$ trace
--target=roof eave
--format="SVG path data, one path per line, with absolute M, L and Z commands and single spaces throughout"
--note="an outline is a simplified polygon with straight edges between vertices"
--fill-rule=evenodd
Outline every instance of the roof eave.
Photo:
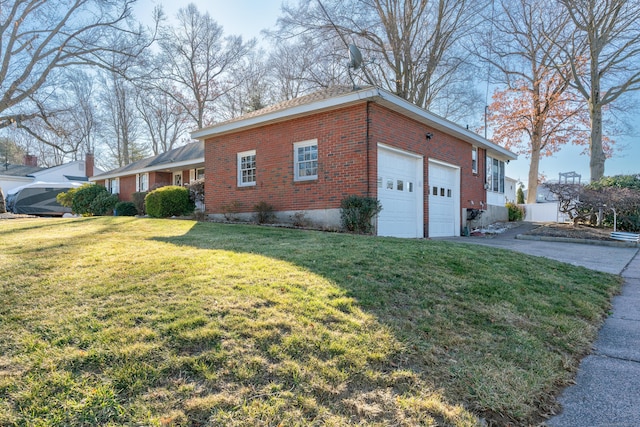
M 329 110 L 340 108 L 368 100 L 376 102 L 392 110 L 412 118 L 433 128 L 447 133 L 473 145 L 486 149 L 504 160 L 517 160 L 517 155 L 502 147 L 480 136 L 473 132 L 443 118 L 429 112 L 387 91 L 377 88 L 371 88 L 344 94 L 298 106 L 288 108 L 275 112 L 212 126 L 191 132 L 191 138 L 203 141 L 208 138 L 219 136 L 241 130 L 245 130 L 283 121 L 297 117 Z
M 169 163 L 161 164 L 143 168 L 135 169 L 113 173 L 108 172 L 100 175 L 96 175 L 89 177 L 89 181 L 93 182 L 108 179 L 118 178 L 144 173 L 163 171 L 167 169 L 176 169 L 191 166 L 195 167 L 200 165 L 204 165 L 204 157 L 188 160 L 180 162 Z
M 378 96 L 378 89 L 369 89 L 356 91 L 301 105 L 292 107 L 266 114 L 212 126 L 191 132 L 191 138 L 204 141 L 205 139 L 230 133 L 240 130 L 244 130 L 292 119 L 296 117 L 343 107 L 361 102 L 364 100 L 371 100 Z

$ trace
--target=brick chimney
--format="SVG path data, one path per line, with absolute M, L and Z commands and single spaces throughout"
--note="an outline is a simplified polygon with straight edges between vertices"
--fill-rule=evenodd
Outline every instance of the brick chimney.
M 90 177 L 92 177 L 94 173 L 94 154 L 92 153 L 86 153 L 85 158 L 85 176 Z
M 27 153 L 24 157 L 24 165 L 27 166 L 37 167 L 37 156 L 28 154 Z

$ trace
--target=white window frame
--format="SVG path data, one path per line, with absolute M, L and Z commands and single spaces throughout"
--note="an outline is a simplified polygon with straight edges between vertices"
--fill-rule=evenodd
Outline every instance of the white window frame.
M 195 171 L 195 180 L 200 179 L 205 177 L 205 169 L 204 167 L 202 168 L 197 168 Z
M 487 156 L 487 163 L 486 167 L 487 173 L 486 177 L 487 181 L 487 190 L 490 191 L 503 194 L 505 186 L 505 162 L 501 160 Z
M 111 194 L 119 194 L 119 178 L 113 178 L 107 180 L 107 187 Z
M 472 146 L 472 173 L 477 175 L 478 171 L 478 149 L 476 146 Z
M 304 141 L 293 143 L 294 153 L 294 181 L 303 181 L 318 180 L 318 169 L 319 163 L 318 144 L 317 139 Z M 309 163 L 313 164 L 315 161 L 315 167 L 316 175 L 300 175 L 300 167 L 302 163 L 309 164 Z M 311 159 L 306 159 L 300 160 L 299 155 L 299 149 L 303 149 L 309 147 L 315 147 L 315 160 L 311 152 Z
M 256 150 L 250 150 L 246 151 L 237 153 L 237 183 L 238 187 L 242 187 L 255 186 L 257 179 L 256 156 Z M 244 181 L 243 171 L 253 170 L 253 181 Z M 250 158 L 248 157 L 253 157 L 253 167 L 249 168 L 243 168 L 243 159 Z
M 190 169 L 189 172 L 189 181 L 190 183 L 194 181 L 195 181 L 196 171 L 195 169 Z
M 144 173 L 142 174 L 136 174 L 136 192 L 144 192 L 149 190 L 149 175 L 148 173 Z

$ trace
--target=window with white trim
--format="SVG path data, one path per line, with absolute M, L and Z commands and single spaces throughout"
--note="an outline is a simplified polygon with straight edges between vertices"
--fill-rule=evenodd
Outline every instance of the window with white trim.
M 107 188 L 111 194 L 118 194 L 119 192 L 119 178 L 115 178 L 111 179 L 107 179 Z
M 148 191 L 149 187 L 149 177 L 148 173 L 144 173 L 142 174 L 136 174 L 136 190 L 137 192 L 141 192 Z
M 317 139 L 305 141 L 294 143 L 294 180 L 297 181 L 314 180 L 318 178 L 318 148 Z
M 197 169 L 196 170 L 196 179 L 203 179 L 205 176 L 205 169 L 203 168 L 199 168 Z
M 472 148 L 472 172 L 473 174 L 477 174 L 478 172 L 478 148 L 474 146 Z
M 502 161 L 491 157 L 487 157 L 487 178 L 488 190 L 493 192 L 504 193 L 505 167 L 505 163 Z
M 173 173 L 173 185 L 178 186 L 182 186 L 182 172 L 176 172 L 178 173 Z
M 243 152 L 237 154 L 238 187 L 247 186 L 256 186 L 256 150 L 251 150 Z

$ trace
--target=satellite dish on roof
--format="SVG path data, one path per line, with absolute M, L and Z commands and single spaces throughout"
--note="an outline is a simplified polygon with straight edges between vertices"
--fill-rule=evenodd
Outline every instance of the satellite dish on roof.
M 362 55 L 359 49 L 353 44 L 349 44 L 348 46 L 349 52 L 349 68 L 353 68 L 355 70 L 359 69 L 362 65 L 363 59 L 362 60 Z

